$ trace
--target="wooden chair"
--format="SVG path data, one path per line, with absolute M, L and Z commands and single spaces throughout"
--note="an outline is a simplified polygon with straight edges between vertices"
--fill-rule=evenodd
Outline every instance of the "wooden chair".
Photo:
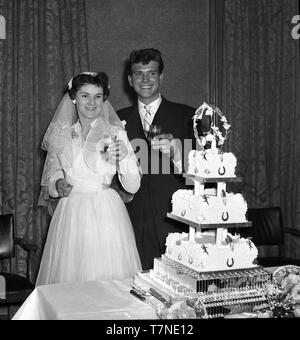
M 21 305 L 33 290 L 35 285 L 29 280 L 30 266 L 29 256 L 37 249 L 37 246 L 27 243 L 21 239 L 14 237 L 14 218 L 12 214 L 8 214 L 6 215 L 0 215 L 0 260 L 5 259 L 9 259 L 11 268 L 11 261 L 15 256 L 15 249 L 16 245 L 21 246 L 27 253 L 27 270 L 26 277 L 9 272 L 0 272 L 0 308 L 5 307 L 7 320 L 11 318 L 11 305 Z
M 264 208 L 248 208 L 247 215 L 248 220 L 253 222 L 253 226 L 249 228 L 241 228 L 238 232 L 244 237 L 250 237 L 259 250 L 258 263 L 259 264 L 267 267 L 289 265 L 288 264 L 300 265 L 300 260 L 287 258 L 284 255 L 284 226 L 280 207 L 268 207 Z M 267 252 L 269 246 L 273 252 L 271 251 Z

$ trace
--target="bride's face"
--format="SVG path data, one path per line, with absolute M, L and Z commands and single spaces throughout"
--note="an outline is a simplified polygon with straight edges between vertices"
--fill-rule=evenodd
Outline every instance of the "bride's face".
M 95 85 L 89 84 L 85 84 L 77 91 L 76 96 L 76 103 L 78 114 L 80 118 L 84 118 L 89 120 L 93 120 L 99 117 L 102 111 L 103 103 L 103 91 L 102 87 L 99 87 Z

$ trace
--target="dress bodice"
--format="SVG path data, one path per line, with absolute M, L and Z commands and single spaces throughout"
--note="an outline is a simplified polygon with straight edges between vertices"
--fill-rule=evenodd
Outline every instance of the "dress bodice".
M 73 165 L 66 173 L 68 178 L 67 181 L 74 186 L 73 187 L 72 192 L 96 192 L 100 191 L 104 188 L 107 188 L 111 183 L 113 176 L 116 172 L 116 168 L 115 165 L 111 164 L 99 153 L 99 155 L 97 158 L 96 169 L 97 171 L 95 172 L 89 168 L 86 164 L 84 160 L 83 153 L 83 146 L 78 143 L 72 143 L 72 149 Z

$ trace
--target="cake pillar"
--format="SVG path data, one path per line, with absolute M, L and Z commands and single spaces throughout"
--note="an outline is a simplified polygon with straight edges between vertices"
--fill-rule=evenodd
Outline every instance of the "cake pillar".
M 226 238 L 228 233 L 228 229 L 227 228 L 223 228 L 222 236 L 222 240 L 223 242 Z
M 216 150 L 217 148 L 216 144 L 216 140 L 215 135 L 211 143 L 211 150 Z M 213 126 L 214 129 L 216 126 Z
M 222 197 L 222 191 L 226 192 L 226 182 L 218 182 L 217 185 L 217 197 Z
M 204 184 L 202 184 L 198 181 L 194 181 L 194 195 L 197 196 L 204 195 Z
M 228 229 L 226 228 L 217 228 L 216 231 L 216 244 L 217 246 L 221 246 L 221 243 L 225 241 L 226 238 L 228 233 Z
M 219 247 L 220 247 L 223 239 L 223 228 L 217 228 L 216 231 L 216 246 Z
M 197 238 L 201 238 L 201 232 L 202 234 L 201 228 L 197 228 L 196 231 L 196 236 L 195 237 Z
M 189 241 L 194 242 L 195 242 L 195 228 L 191 226 L 189 228 Z

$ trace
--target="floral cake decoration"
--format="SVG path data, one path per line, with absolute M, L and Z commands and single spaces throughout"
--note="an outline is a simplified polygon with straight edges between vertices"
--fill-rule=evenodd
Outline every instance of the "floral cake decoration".
M 272 317 L 281 318 L 300 317 L 300 267 L 293 265 L 288 265 L 277 268 L 272 275 L 273 279 L 273 286 L 266 286 L 266 292 L 269 299 L 269 303 L 270 309 L 272 313 Z
M 196 111 L 193 117 L 193 128 L 195 137 L 198 143 L 202 150 L 203 150 L 210 145 L 222 149 L 224 143 L 227 138 L 230 131 L 231 126 L 228 122 L 226 117 L 218 107 L 208 104 L 204 102 Z M 209 130 L 203 133 L 203 136 L 199 136 L 198 127 L 199 121 L 203 120 L 206 115 L 210 122 Z M 222 126 L 220 128 L 218 125 L 218 121 L 220 121 Z

